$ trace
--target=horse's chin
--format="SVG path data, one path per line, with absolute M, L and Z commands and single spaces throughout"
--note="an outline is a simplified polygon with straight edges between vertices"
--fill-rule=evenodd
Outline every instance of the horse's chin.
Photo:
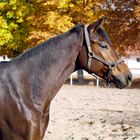
M 113 80 L 113 82 L 117 88 L 122 89 L 127 87 L 129 86 L 116 79 L 114 82 Z
M 115 78 L 115 79 L 112 80 L 114 81 L 111 81 L 116 87 L 117 88 L 121 89 L 126 88 L 131 86 L 131 82 L 129 81 L 124 80 Z

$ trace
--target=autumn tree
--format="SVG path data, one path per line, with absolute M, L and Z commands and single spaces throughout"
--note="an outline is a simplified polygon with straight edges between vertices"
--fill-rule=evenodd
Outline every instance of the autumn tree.
M 5 54 L 12 56 L 18 55 L 18 54 L 23 52 L 28 46 L 27 45 L 27 41 L 26 39 L 28 35 L 29 30 L 28 32 L 29 23 L 26 18 L 31 14 L 32 8 L 31 4 L 29 4 L 25 1 L 27 0 L 0 0 L 0 55 Z
M 136 0 L 116 0 L 114 1 L 109 1 L 105 3 L 107 14 L 108 19 L 107 21 L 106 28 L 116 49 L 121 53 L 125 55 L 124 50 L 126 48 L 131 46 L 134 50 L 137 46 L 138 41 L 140 46 L 140 3 Z
M 32 0 L 32 3 L 35 9 L 35 13 L 32 17 L 31 19 L 32 25 L 29 40 L 30 46 L 34 46 L 39 43 L 51 37 L 59 34 L 65 32 L 74 26 L 79 23 L 90 23 L 96 20 L 104 15 L 105 11 L 104 12 L 100 6 L 103 2 L 102 0 L 102 2 L 99 0 L 76 0 L 78 1 L 72 0 L 41 0 L 35 1 L 37 0 Z
M 105 27 L 111 38 L 115 47 L 118 51 L 123 52 L 124 46 L 133 45 L 140 40 L 140 34 L 139 36 L 140 30 L 139 18 L 140 16 L 140 9 L 138 0 L 78 0 L 20 0 L 0 0 L 0 54 L 7 54 L 10 56 L 15 56 L 21 53 L 28 48 L 33 47 L 49 38 L 67 31 L 68 30 L 77 24 L 80 23 L 88 24 L 96 20 L 105 15 L 107 19 Z

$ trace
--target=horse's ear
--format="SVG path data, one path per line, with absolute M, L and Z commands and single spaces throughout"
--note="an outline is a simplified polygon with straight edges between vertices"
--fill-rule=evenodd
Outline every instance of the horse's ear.
M 93 23 L 88 26 L 88 31 L 91 32 L 95 32 L 96 31 L 103 26 L 105 18 L 106 17 L 103 17 L 97 21 Z

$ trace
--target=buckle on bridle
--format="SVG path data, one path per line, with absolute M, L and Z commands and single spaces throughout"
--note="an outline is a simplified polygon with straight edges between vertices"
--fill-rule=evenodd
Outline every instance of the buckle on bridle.
M 93 52 L 88 52 L 88 56 L 91 58 L 93 58 L 94 54 Z
M 116 64 L 114 63 L 109 65 L 109 69 L 113 69 L 111 68 L 116 67 Z

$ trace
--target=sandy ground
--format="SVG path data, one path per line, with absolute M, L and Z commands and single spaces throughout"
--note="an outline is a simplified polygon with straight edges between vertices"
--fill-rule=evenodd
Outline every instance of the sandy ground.
M 51 106 L 50 116 L 50 120 L 49 124 L 44 140 L 140 140 L 140 89 L 126 89 L 104 88 L 97 88 L 93 86 L 76 86 L 64 85 L 61 89 L 57 95 L 53 100 Z

